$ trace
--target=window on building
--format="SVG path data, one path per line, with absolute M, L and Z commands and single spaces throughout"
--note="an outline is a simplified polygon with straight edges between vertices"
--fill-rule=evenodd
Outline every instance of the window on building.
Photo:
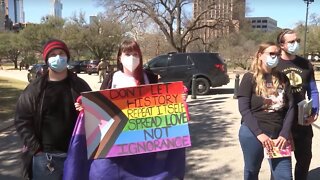
M 258 28 L 261 28 L 261 26 L 259 25 L 255 26 Z
M 267 28 L 267 25 L 262 25 L 262 28 Z
M 261 20 L 257 20 L 257 23 L 261 23 Z
M 262 20 L 262 23 L 267 23 L 267 20 Z
M 257 20 L 252 20 L 252 23 L 255 23 L 256 21 Z
M 253 25 L 252 28 L 256 28 L 257 27 Z

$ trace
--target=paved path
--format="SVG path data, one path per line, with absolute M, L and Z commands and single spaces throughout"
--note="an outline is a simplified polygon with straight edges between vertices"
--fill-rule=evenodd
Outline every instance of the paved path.
M 190 110 L 191 119 L 190 126 L 190 131 L 192 138 L 192 147 L 187 150 L 187 167 L 186 180 L 196 179 L 227 180 L 242 179 L 242 175 L 243 163 L 242 154 L 238 140 L 238 131 L 240 124 L 240 115 L 238 111 L 237 102 L 233 97 L 234 78 L 228 85 L 213 89 L 209 95 L 205 96 L 197 96 L 197 99 L 191 99 L 188 96 L 188 102 Z M 18 164 L 17 157 L 20 144 L 13 127 L 0 132 L 0 180 L 13 180 L 17 179 L 17 170 Z M 319 139 L 320 133 L 320 120 L 314 126 L 313 157 L 310 169 L 309 180 L 320 180 L 320 143 Z M 5 77 L 10 77 L 26 81 L 26 71 L 6 71 L 0 70 L 0 76 Z M 98 90 L 100 86 L 98 83 L 98 76 L 92 75 L 80 74 L 79 76 L 86 80 L 94 90 Z M 260 174 L 260 180 L 269 180 L 269 169 L 267 161 L 264 159 Z M 1 122 L 0 127 L 1 130 Z

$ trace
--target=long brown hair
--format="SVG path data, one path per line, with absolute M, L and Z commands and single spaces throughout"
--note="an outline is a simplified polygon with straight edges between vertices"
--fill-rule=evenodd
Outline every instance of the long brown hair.
M 294 34 L 295 32 L 296 31 L 286 28 L 284 29 L 278 34 L 277 39 L 277 43 L 279 44 L 284 43 L 283 37 L 287 34 Z
M 123 72 L 123 66 L 120 59 L 123 52 L 126 53 L 137 52 L 140 60 L 138 67 L 134 70 L 133 75 L 133 76 L 137 82 L 138 85 L 146 83 L 144 82 L 143 73 L 143 69 L 142 65 L 143 63 L 141 50 L 137 42 L 133 40 L 126 40 L 122 42 L 119 48 L 117 55 L 117 68 Z
M 280 49 L 278 45 L 276 43 L 272 42 L 268 42 L 264 43 L 261 43 L 257 52 L 256 53 L 255 58 L 251 65 L 251 71 L 253 74 L 253 81 L 255 81 L 256 85 L 255 91 L 257 95 L 264 97 L 268 97 L 270 95 L 274 92 L 278 92 L 276 90 L 281 83 L 283 83 L 284 82 L 279 82 L 280 80 L 280 75 L 278 71 L 273 68 L 271 72 L 272 78 L 273 87 L 271 88 L 267 88 L 266 83 L 264 76 L 265 73 L 262 67 L 263 63 L 261 59 L 260 58 L 261 54 L 263 54 L 265 50 L 266 49 L 271 46 L 275 46 L 279 49 Z

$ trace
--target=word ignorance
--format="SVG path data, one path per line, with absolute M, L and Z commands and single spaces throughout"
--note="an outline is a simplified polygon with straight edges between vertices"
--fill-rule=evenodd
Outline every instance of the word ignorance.
M 177 137 L 168 139 L 158 139 L 153 141 L 149 141 L 133 143 L 117 145 L 117 146 L 121 146 L 120 147 L 119 155 L 125 155 L 136 154 L 152 152 L 174 149 L 190 146 L 191 144 L 190 140 L 190 136 L 181 136 Z

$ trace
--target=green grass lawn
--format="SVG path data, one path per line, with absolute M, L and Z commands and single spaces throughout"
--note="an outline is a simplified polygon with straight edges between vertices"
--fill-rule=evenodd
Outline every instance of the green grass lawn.
M 16 103 L 19 96 L 28 83 L 26 82 L 21 81 L 9 78 L 1 77 L 0 78 L 0 120 L 6 120 L 13 117 L 14 116 L 15 106 Z

